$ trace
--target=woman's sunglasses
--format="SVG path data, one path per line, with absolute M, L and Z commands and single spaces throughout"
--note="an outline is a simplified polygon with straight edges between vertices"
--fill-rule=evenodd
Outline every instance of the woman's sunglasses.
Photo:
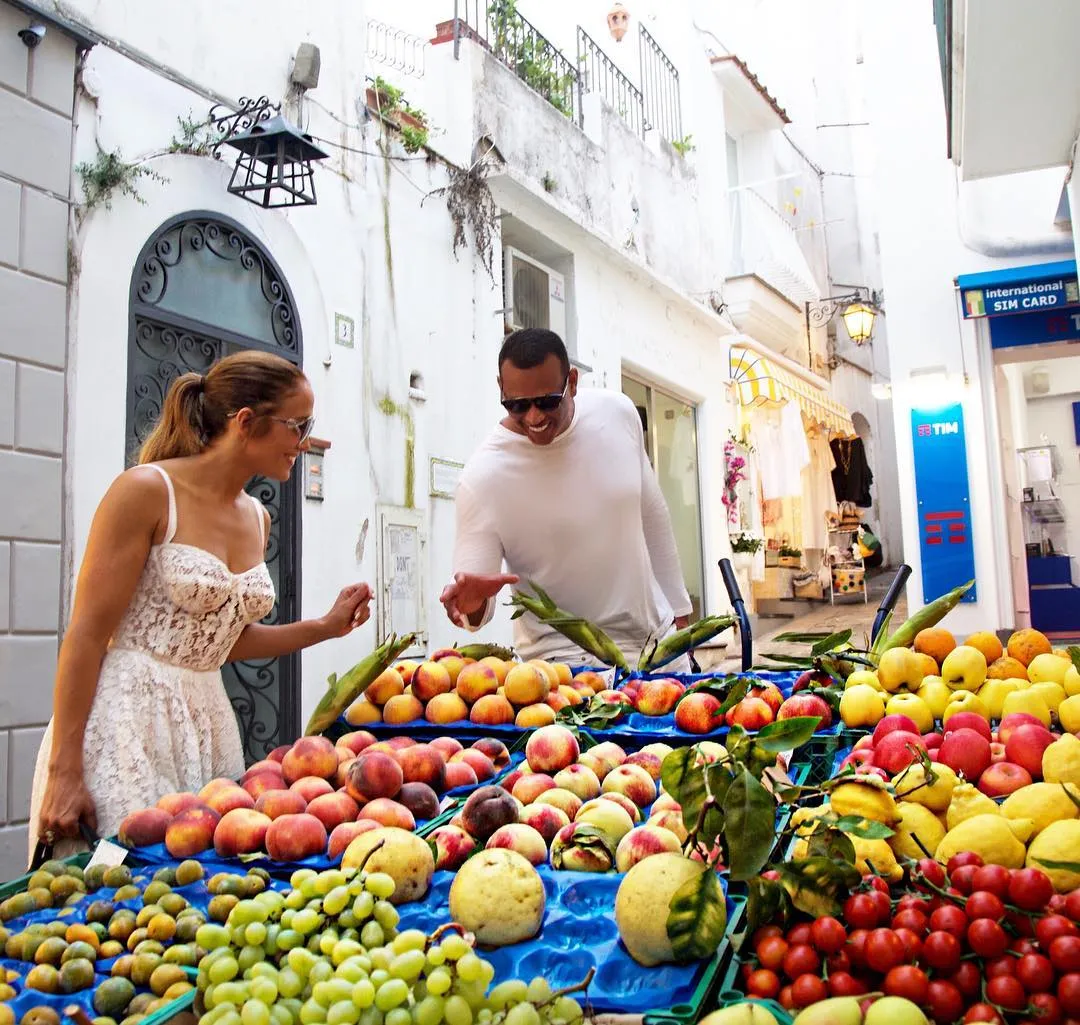
M 297 433 L 299 443 L 305 442 L 311 435 L 315 425 L 315 418 L 311 416 L 300 419 L 292 418 L 285 418 L 268 415 L 268 418 L 283 424 Z
M 522 417 L 526 415 L 531 407 L 535 406 L 538 410 L 544 413 L 551 413 L 558 409 L 565 397 L 569 379 L 567 379 L 560 393 L 549 394 L 540 396 L 509 399 L 501 399 L 501 404 L 508 414 L 515 417 Z

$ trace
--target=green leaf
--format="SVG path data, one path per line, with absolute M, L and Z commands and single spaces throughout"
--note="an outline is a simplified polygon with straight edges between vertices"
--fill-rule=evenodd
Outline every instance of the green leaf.
M 748 882 L 747 918 L 746 936 L 752 935 L 760 926 L 770 924 L 783 924 L 790 910 L 790 900 L 786 890 L 779 882 L 763 879 L 759 876 Z
M 758 874 L 767 862 L 775 840 L 775 822 L 776 804 L 771 794 L 748 770 L 744 769 L 734 779 L 729 787 L 723 803 L 725 844 L 728 852 L 730 876 L 733 881 L 746 880 Z
M 798 644 L 815 644 L 833 635 L 828 631 L 819 631 L 817 632 L 790 632 L 777 635 L 772 638 L 775 642 Z
M 808 742 L 812 738 L 821 718 L 816 716 L 800 716 L 775 721 L 761 728 L 754 740 L 755 745 L 765 751 L 775 754 L 794 749 Z
M 872 820 L 850 815 L 836 818 L 830 825 L 843 832 L 864 840 L 887 839 L 894 835 L 894 830 L 883 823 Z
M 1031 860 L 1044 867 L 1054 870 L 1067 871 L 1069 872 L 1080 873 L 1080 862 L 1051 860 L 1034 856 Z
M 745 696 L 749 688 L 749 681 L 744 678 L 735 681 L 731 686 L 730 690 L 718 709 L 713 714 L 714 718 L 726 715 L 727 712 L 742 700 Z
M 804 656 L 795 656 L 778 653 L 764 653 L 762 657 L 774 660 L 772 661 L 788 664 L 800 668 L 809 669 L 814 667 L 814 659 Z
M 712 869 L 706 870 L 683 884 L 676 892 L 671 901 L 666 926 L 668 935 L 676 960 L 682 962 L 706 959 L 713 955 L 724 937 L 727 921 L 725 897 L 717 875 Z
M 825 828 L 816 830 L 807 840 L 807 857 L 821 857 L 855 863 L 855 852 L 853 843 L 845 833 L 835 828 Z
M 791 863 L 785 863 L 777 868 L 781 876 L 781 882 L 795 907 L 813 917 L 839 914 L 841 910 L 841 893 L 845 895 L 860 881 L 861 875 L 852 863 L 818 856 Z
M 1071 645 L 1066 649 L 1074 667 L 1076 667 L 1079 672 L 1080 670 L 1080 646 Z
M 1076 807 L 1080 810 L 1080 797 L 1077 797 L 1069 788 L 1066 784 L 1062 783 L 1060 785 L 1065 793 Z
M 696 823 L 701 808 L 708 795 L 706 787 L 704 766 L 694 765 L 697 756 L 694 748 L 679 748 L 667 755 L 662 762 L 661 777 L 666 792 L 681 805 L 684 824 L 689 831 Z
M 833 651 L 841 645 L 846 644 L 850 641 L 853 632 L 852 629 L 847 629 L 828 636 L 815 643 L 811 650 L 812 657 L 817 657 Z

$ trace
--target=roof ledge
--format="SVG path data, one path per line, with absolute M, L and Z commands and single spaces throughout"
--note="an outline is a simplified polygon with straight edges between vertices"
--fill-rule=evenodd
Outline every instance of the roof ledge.
M 789 116 L 742 59 L 733 54 L 710 57 L 713 70 L 720 81 L 726 97 L 730 99 L 742 115 L 740 127 L 743 131 L 779 130 L 791 122 Z

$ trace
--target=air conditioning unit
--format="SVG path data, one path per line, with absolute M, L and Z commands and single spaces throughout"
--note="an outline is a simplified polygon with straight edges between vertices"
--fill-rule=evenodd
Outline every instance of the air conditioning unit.
M 512 330 L 524 328 L 543 328 L 553 331 L 566 341 L 566 321 L 564 279 L 562 275 L 513 247 L 505 246 L 504 251 L 504 281 L 505 321 Z

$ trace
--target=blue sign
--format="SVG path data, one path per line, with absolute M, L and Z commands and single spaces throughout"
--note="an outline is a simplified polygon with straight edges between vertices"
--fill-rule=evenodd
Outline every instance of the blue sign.
M 1080 309 L 1064 309 L 1059 311 L 1032 313 L 1023 316 L 992 319 L 989 324 L 992 348 L 997 349 L 1060 342 L 1080 341 Z
M 956 282 L 962 297 L 964 318 L 994 317 L 998 316 L 1057 310 L 1080 304 L 1080 285 L 1078 281 L 1077 266 L 1074 259 L 1049 263 L 1002 269 L 958 276 Z
M 923 596 L 926 603 L 975 578 L 975 569 L 963 413 L 962 406 L 958 403 L 939 409 L 913 409 L 911 415 Z M 973 587 L 963 598 L 963 602 L 975 602 L 977 588 Z

